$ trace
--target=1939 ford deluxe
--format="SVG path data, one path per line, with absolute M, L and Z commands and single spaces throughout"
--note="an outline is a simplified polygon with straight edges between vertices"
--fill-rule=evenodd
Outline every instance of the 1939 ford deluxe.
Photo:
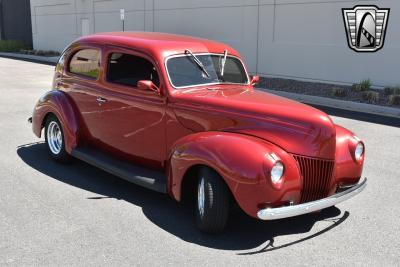
M 337 125 L 323 112 L 303 104 L 254 89 L 259 76 L 249 76 L 238 52 L 223 43 L 185 36 L 157 33 L 124 32 L 95 34 L 78 39 L 64 51 L 56 67 L 52 90 L 43 95 L 36 105 L 31 120 L 34 134 L 40 137 L 43 128 L 49 153 L 57 161 L 65 162 L 72 156 L 143 187 L 168 194 L 179 202 L 184 196 L 196 199 L 196 221 L 199 228 L 206 232 L 222 231 L 227 222 L 230 204 L 236 203 L 250 216 L 263 220 L 273 220 L 314 212 L 335 205 L 361 192 L 366 187 L 366 179 L 360 181 L 365 154 L 363 142 L 351 132 Z

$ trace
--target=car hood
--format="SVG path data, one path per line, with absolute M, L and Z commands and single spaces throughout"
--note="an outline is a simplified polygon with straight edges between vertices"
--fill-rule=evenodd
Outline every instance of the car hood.
M 276 144 L 288 152 L 295 154 L 321 158 L 333 159 L 335 155 L 336 140 L 335 135 L 336 128 L 330 117 L 321 111 L 307 105 L 262 91 L 241 87 L 225 89 L 215 88 L 203 88 L 180 90 L 175 90 L 171 102 L 176 117 L 183 126 L 195 132 L 206 131 L 223 131 L 239 133 L 255 136 Z

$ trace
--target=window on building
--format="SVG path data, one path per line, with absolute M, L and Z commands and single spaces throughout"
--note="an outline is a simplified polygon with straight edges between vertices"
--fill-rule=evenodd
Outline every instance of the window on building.
M 98 78 L 100 70 L 100 51 L 96 49 L 83 49 L 75 53 L 70 62 L 69 68 L 69 72 L 83 76 L 96 79 Z
M 133 87 L 137 87 L 137 82 L 141 80 L 150 80 L 158 87 L 160 86 L 159 77 L 155 67 L 152 63 L 145 59 L 140 57 L 128 54 L 116 53 L 112 53 L 109 58 L 108 68 L 107 75 L 107 80 L 114 83 L 131 86 Z

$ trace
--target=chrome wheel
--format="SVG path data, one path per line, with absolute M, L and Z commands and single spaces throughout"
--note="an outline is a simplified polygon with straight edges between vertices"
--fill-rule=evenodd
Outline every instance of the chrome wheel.
M 202 217 L 204 216 L 205 198 L 205 185 L 203 176 L 200 180 L 200 182 L 198 188 L 198 199 L 197 204 L 198 202 L 198 208 L 200 216 Z
M 62 148 L 63 141 L 62 134 L 61 130 L 57 122 L 53 121 L 51 121 L 48 126 L 47 129 L 47 137 L 48 145 L 50 150 L 53 154 L 57 155 L 61 152 Z

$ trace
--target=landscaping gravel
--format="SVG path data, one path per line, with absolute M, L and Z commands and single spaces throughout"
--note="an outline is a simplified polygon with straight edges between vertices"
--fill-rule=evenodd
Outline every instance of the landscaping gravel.
M 389 105 L 389 94 L 385 94 L 385 90 L 381 89 L 371 89 L 368 91 L 376 92 L 379 94 L 379 98 L 376 102 L 370 99 L 364 99 L 363 96 L 365 92 L 357 92 L 353 91 L 352 86 L 339 85 L 333 84 L 322 83 L 314 82 L 308 82 L 289 79 L 277 78 L 268 78 L 260 77 L 260 81 L 257 87 L 300 94 L 317 96 L 343 100 L 364 103 L 400 108 L 400 105 Z M 335 95 L 335 91 L 340 93 L 342 97 Z

